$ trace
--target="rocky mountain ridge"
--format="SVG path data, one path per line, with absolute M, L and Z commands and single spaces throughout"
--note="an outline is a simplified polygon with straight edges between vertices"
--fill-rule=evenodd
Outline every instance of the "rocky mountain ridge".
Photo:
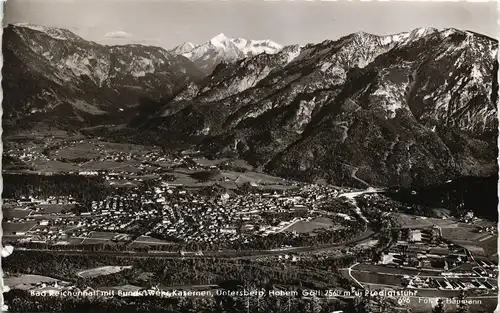
M 295 48 L 295 55 L 284 50 L 274 55 L 261 55 L 231 64 L 224 64 L 218 67 L 211 76 L 197 84 L 191 84 L 164 107 L 161 119 L 154 122 L 160 129 L 183 136 L 208 136 L 201 148 L 211 151 L 216 155 L 228 154 L 242 157 L 278 175 L 310 180 L 325 178 L 336 183 L 361 180 L 369 183 L 387 185 L 425 184 L 433 180 L 441 180 L 463 175 L 481 175 L 495 170 L 497 121 L 496 110 L 498 82 L 496 78 L 498 41 L 472 32 L 449 29 L 422 28 L 406 33 L 389 36 L 377 36 L 361 32 L 335 40 Z M 176 120 L 182 120 L 182 125 L 177 125 Z
M 112 46 L 105 46 L 85 40 L 69 31 L 60 29 L 26 24 L 5 26 L 3 38 L 4 67 L 2 84 L 6 92 L 4 98 L 4 115 L 10 120 L 31 117 L 43 120 L 43 114 L 78 121 L 96 120 L 110 114 L 119 114 L 137 106 L 147 99 L 158 101 L 174 94 L 188 83 L 203 78 L 203 74 L 186 58 L 172 54 L 161 48 L 138 45 Z
M 56 116 L 86 123 L 91 119 L 97 124 L 115 124 L 121 115 L 139 108 L 145 112 L 124 130 L 104 133 L 126 140 L 150 140 L 168 147 L 178 143 L 196 144 L 211 157 L 227 156 L 243 158 L 265 171 L 281 176 L 310 181 L 325 179 L 335 184 L 362 185 L 424 185 L 457 177 L 488 175 L 496 171 L 497 146 L 498 60 L 498 41 L 476 33 L 454 29 L 420 28 L 407 33 L 381 36 L 360 32 L 315 44 L 286 46 L 269 52 L 262 47 L 253 55 L 244 55 L 243 47 L 260 47 L 244 41 L 218 36 L 208 44 L 221 49 L 212 53 L 189 44 L 178 47 L 175 53 L 160 48 L 135 45 L 108 47 L 89 42 L 67 31 L 23 26 L 9 26 L 4 31 L 4 115 L 13 120 L 36 116 L 40 119 Z M 209 75 L 197 61 L 208 56 L 213 67 Z

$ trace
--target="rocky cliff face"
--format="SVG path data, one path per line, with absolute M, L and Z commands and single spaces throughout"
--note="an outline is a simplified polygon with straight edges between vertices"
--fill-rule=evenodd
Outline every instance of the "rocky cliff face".
M 66 118 L 78 121 L 98 120 L 110 114 L 119 114 L 139 105 L 145 99 L 158 100 L 175 94 L 189 82 L 198 80 L 204 76 L 186 57 L 174 55 L 161 48 L 137 45 L 115 46 L 104 46 L 85 40 L 66 30 L 30 25 L 10 25 L 4 29 L 3 45 L 4 61 L 3 79 L 2 83 L 5 90 L 3 108 L 7 122 L 26 117 L 43 120 L 47 116 Z
M 176 119 L 183 118 L 183 133 L 195 136 L 209 136 L 203 147 L 215 153 L 236 153 L 275 174 L 309 180 L 325 178 L 337 183 L 347 182 L 362 184 L 402 185 L 421 184 L 462 175 L 480 175 L 496 170 L 497 88 L 496 73 L 498 66 L 496 59 L 498 44 L 495 40 L 475 33 L 451 29 L 439 30 L 426 28 L 391 36 L 379 36 L 363 33 L 352 34 L 335 41 L 328 41 L 315 45 L 285 49 L 272 56 L 262 55 L 220 67 L 200 85 L 191 85 L 185 92 L 164 107 L 163 111 L 164 127 Z

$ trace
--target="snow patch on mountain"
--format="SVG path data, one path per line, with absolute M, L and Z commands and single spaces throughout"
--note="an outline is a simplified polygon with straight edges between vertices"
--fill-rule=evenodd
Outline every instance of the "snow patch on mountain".
M 321 66 L 320 70 L 323 72 L 326 72 L 332 65 L 332 63 L 330 62 L 326 62 Z
M 398 43 L 403 41 L 407 39 L 410 35 L 410 33 L 405 32 L 407 33 L 402 33 L 391 35 L 384 36 L 380 37 L 380 43 L 383 45 L 388 45 L 394 43 Z
M 80 37 L 64 29 L 31 24 L 29 23 L 16 23 L 11 25 L 21 28 L 25 28 L 33 30 L 44 33 L 54 39 L 61 40 L 68 40 L 81 39 Z
M 211 39 L 207 43 L 194 47 L 191 51 L 181 54 L 184 56 L 193 61 L 200 60 L 208 60 L 215 57 L 219 56 L 223 60 L 234 61 L 243 57 L 243 55 L 236 45 L 223 34 L 221 33 Z
M 76 76 L 82 78 L 84 75 L 94 81 L 97 85 L 102 86 L 102 84 L 108 77 L 109 69 L 110 65 L 108 59 L 99 59 L 89 51 L 82 55 L 75 53 L 65 57 L 55 64 L 58 69 L 61 73 L 67 72 L 70 75 L 59 75 L 64 81 L 68 82 L 72 81 L 72 77 Z M 45 55 L 49 59 L 53 59 L 50 55 Z M 91 61 L 95 61 L 95 64 L 91 64 Z
M 310 121 L 311 121 L 313 112 L 315 107 L 315 102 L 316 98 L 311 99 L 313 100 L 308 101 L 302 100 L 299 104 L 299 108 L 296 114 L 296 123 L 293 124 L 294 129 L 296 133 L 301 134 L 303 130 Z
M 300 55 L 301 50 L 300 46 L 298 49 L 288 52 L 287 57 L 287 61 L 285 62 L 289 63 L 293 61 L 298 55 Z
M 234 38 L 228 38 L 225 34 L 221 33 L 212 38 L 206 43 L 196 46 L 188 42 L 173 49 L 172 52 L 182 54 L 190 59 L 200 57 L 200 51 L 208 51 L 207 46 L 213 48 L 213 47 L 227 51 L 233 51 L 235 47 L 245 57 L 249 57 L 264 53 L 271 54 L 277 53 L 283 49 L 283 46 L 270 40 L 251 40 L 240 38 L 232 39 Z
M 195 47 L 196 46 L 192 43 L 190 42 L 186 42 L 179 46 L 178 46 L 171 50 L 172 53 L 177 54 L 182 54 L 187 53 L 194 49 Z
M 175 54 L 180 54 L 194 62 L 198 67 L 208 74 L 210 74 L 216 66 L 222 62 L 232 63 L 245 58 L 256 56 L 262 54 L 275 54 L 281 51 L 284 47 L 270 40 L 249 40 L 241 38 L 234 39 L 226 37 L 222 32 L 203 44 L 192 47 L 193 45 L 188 43 L 175 48 L 171 51 Z
M 385 84 L 378 87 L 371 95 L 372 99 L 377 103 L 381 104 L 388 114 L 388 118 L 392 119 L 396 117 L 396 110 L 403 108 L 404 99 L 404 95 L 401 91 L 401 88 L 395 85 L 391 84 Z
M 483 73 L 482 75 L 481 70 L 478 65 L 479 64 L 474 63 L 472 67 L 471 73 L 471 77 L 475 80 L 479 80 L 483 78 Z
M 192 99 L 198 94 L 199 90 L 199 86 L 196 84 L 192 82 L 190 82 L 179 94 L 178 93 L 174 99 L 174 102 L 181 101 L 190 100 Z
M 283 46 L 274 42 L 270 40 L 249 40 L 241 38 L 236 39 L 230 39 L 247 57 L 256 55 L 264 53 L 269 54 L 274 54 L 278 52 L 283 49 Z

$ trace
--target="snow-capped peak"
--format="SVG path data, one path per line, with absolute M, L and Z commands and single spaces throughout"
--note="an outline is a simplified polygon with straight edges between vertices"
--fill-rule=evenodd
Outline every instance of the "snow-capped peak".
M 273 54 L 277 53 L 283 49 L 283 46 L 270 40 L 249 40 L 242 38 L 237 38 L 235 39 L 227 37 L 224 33 L 219 33 L 207 42 L 196 46 L 191 43 L 187 42 L 173 49 L 172 52 L 183 55 L 191 59 L 200 57 L 200 52 L 202 54 L 214 48 L 221 52 L 242 54 L 242 56 L 247 57 L 257 55 L 262 53 Z
M 274 54 L 280 52 L 283 48 L 282 46 L 270 40 L 249 40 L 241 38 L 234 39 L 232 38 L 228 38 L 223 32 L 211 38 L 208 42 L 190 49 L 182 50 L 177 48 L 173 50 L 174 53 L 181 54 L 196 63 L 201 64 L 201 68 L 207 72 L 209 72 L 218 64 L 222 61 L 229 62 L 231 63 L 238 60 L 264 53 L 269 54 Z
M 226 46 L 228 41 L 231 41 L 222 33 L 221 33 L 210 39 L 210 43 L 215 46 L 218 47 L 224 47 Z
M 178 54 L 188 53 L 189 52 L 195 48 L 195 46 L 193 43 L 189 42 L 186 42 L 181 45 L 176 47 L 172 50 L 173 53 Z
M 430 27 L 422 27 L 414 30 L 410 33 L 410 39 L 414 39 L 423 37 L 433 33 L 438 32 L 438 29 Z
M 248 40 L 241 38 L 231 39 L 231 40 L 238 48 L 241 51 L 247 56 L 251 56 L 260 54 L 265 53 L 270 54 L 274 54 L 282 50 L 283 46 L 274 42 L 270 40 Z

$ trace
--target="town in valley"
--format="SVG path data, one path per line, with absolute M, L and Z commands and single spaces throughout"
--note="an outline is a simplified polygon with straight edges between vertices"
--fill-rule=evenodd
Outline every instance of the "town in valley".
M 315 313 L 492 313 L 498 306 L 498 33 L 496 7 L 494 2 L 344 1 L 61 1 L 4 1 L 2 41 L 2 250 L 3 310 L 16 312 Z
M 226 290 L 228 281 L 241 281 L 241 297 L 262 294 L 266 289 L 269 296 L 296 298 L 298 292 L 305 298 L 316 298 L 322 301 L 350 301 L 358 295 L 375 299 L 379 308 L 390 305 L 402 308 L 432 308 L 436 303 L 427 299 L 466 297 L 473 307 L 486 307 L 496 303 L 498 269 L 496 248 L 497 230 L 493 222 L 475 215 L 473 211 L 454 210 L 449 207 L 428 207 L 396 200 L 389 189 L 373 186 L 362 188 L 335 186 L 323 182 L 307 183 L 283 179 L 258 172 L 242 159 L 209 159 L 192 150 L 166 153 L 157 147 L 96 141 L 82 136 L 69 140 L 59 134 L 42 140 L 29 136 L 11 139 L 4 152 L 18 161 L 4 166 L 4 243 L 15 245 L 16 251 L 5 263 L 5 281 L 10 288 L 29 291 L 34 296 L 67 297 L 76 293 L 106 297 L 130 297 L 150 294 L 162 298 L 174 298 L 180 295 L 203 295 L 214 297 Z M 165 279 L 162 267 L 145 264 L 144 258 L 189 264 L 206 260 L 222 266 L 241 266 L 241 272 L 223 275 L 200 266 L 201 276 L 171 277 Z M 278 271 L 287 272 L 283 281 L 272 279 L 268 282 L 244 281 L 242 277 L 248 270 L 244 264 L 267 264 Z M 42 254 L 51 254 L 50 263 L 65 260 L 65 267 L 50 267 L 48 276 L 45 263 L 26 269 L 26 262 L 38 262 Z M 79 257 L 94 258 L 93 267 L 76 261 Z M 22 266 L 12 264 L 17 257 L 25 260 Z

